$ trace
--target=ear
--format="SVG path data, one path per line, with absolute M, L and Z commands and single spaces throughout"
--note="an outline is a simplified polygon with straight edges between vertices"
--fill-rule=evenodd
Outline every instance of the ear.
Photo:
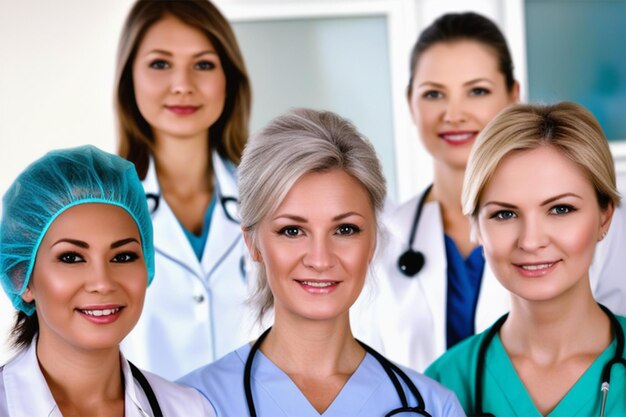
M 513 103 L 518 103 L 520 99 L 520 85 L 518 81 L 514 81 L 511 92 L 510 91 L 510 96 Z
M 33 292 L 31 289 L 30 284 L 26 289 L 21 296 L 22 300 L 26 302 L 26 303 L 30 303 L 34 301 L 35 299 Z
M 263 260 L 259 251 L 256 247 L 254 243 L 254 239 L 252 238 L 252 234 L 249 230 L 242 228 L 244 240 L 253 261 L 262 263 Z
M 610 201 L 606 209 L 601 211 L 600 218 L 601 222 L 600 227 L 600 234 L 597 241 L 603 240 L 608 232 L 612 219 L 615 208 L 613 203 Z

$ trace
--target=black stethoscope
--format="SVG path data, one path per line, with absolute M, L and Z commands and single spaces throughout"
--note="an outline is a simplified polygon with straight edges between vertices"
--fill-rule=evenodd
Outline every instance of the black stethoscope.
M 391 362 L 375 350 L 358 340 L 357 341 L 362 347 L 380 363 L 393 384 L 400 399 L 402 406 L 392 410 L 384 416 L 389 417 L 402 413 L 412 413 L 428 417 L 432 417 L 425 409 L 425 403 L 418 389 L 408 376 L 398 366 Z M 263 341 L 271 330 L 271 326 L 259 337 L 251 348 L 245 364 L 243 380 L 246 399 L 250 417 L 257 417 L 252 394 L 251 385 L 251 370 L 254 357 L 260 346 Z M 417 401 L 417 407 L 410 407 L 403 389 L 399 380 L 398 375 L 404 382 Z
M 433 186 L 431 183 L 423 193 L 418 203 L 414 217 L 409 237 L 408 249 L 399 257 L 397 264 L 400 271 L 408 278 L 412 278 L 421 271 L 425 263 L 425 258 L 423 252 L 413 250 L 413 245 L 416 235 L 417 228 L 426 199 Z
M 613 365 L 620 364 L 626 367 L 626 361 L 624 358 L 624 334 L 623 329 L 616 317 L 609 309 L 602 305 L 598 304 L 608 317 L 611 323 L 611 327 L 616 339 L 616 349 L 613 358 L 606 363 L 602 370 L 601 384 L 602 400 L 601 404 L 600 417 L 604 416 L 605 409 L 610 383 L 610 376 Z M 483 395 L 483 381 L 485 369 L 486 353 L 490 343 L 501 328 L 508 316 L 508 313 L 497 320 L 490 329 L 481 343 L 479 349 L 476 370 L 475 387 L 476 387 L 474 403 L 475 405 L 476 417 L 496 417 L 491 413 L 487 413 L 483 411 L 482 399 Z
M 149 383 L 143 374 L 135 365 L 128 361 L 133 376 L 137 381 L 143 390 L 148 400 L 150 406 L 153 413 L 154 417 L 163 417 L 163 414 L 155 394 L 151 387 Z

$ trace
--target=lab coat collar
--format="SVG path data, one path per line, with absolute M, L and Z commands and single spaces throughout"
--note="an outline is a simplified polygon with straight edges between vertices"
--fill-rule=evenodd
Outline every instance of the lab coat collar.
M 155 250 L 170 259 L 179 264 L 203 280 L 223 261 L 241 238 L 241 232 L 240 225 L 227 218 L 220 200 L 222 196 L 238 199 L 235 166 L 231 167 L 214 152 L 212 156 L 212 161 L 216 182 L 217 200 L 211 223 L 211 230 L 203 254 L 202 263 L 199 262 L 182 229 L 181 225 L 164 198 L 162 198 L 154 161 L 151 157 L 147 174 L 143 181 L 144 191 L 148 194 L 153 194 L 159 196 L 159 202 L 158 209 L 151 214 L 154 228 L 154 242 Z
M 36 354 L 36 340 L 33 340 L 29 348 L 22 351 L 4 367 L 3 374 L 8 411 L 10 416 L 33 416 L 62 417 L 61 413 L 49 389 L 46 381 L 39 366 Z
M 3 372 L 4 383 L 6 392 L 7 407 L 10 416 L 32 416 L 63 417 L 52 395 L 39 365 L 36 353 L 37 340 L 34 340 L 29 347 L 18 354 L 15 358 L 5 365 Z M 145 411 L 150 409 L 149 403 L 143 392 L 139 392 L 128 363 L 126 359 L 120 353 L 122 368 L 125 384 L 125 415 L 147 417 L 152 415 Z

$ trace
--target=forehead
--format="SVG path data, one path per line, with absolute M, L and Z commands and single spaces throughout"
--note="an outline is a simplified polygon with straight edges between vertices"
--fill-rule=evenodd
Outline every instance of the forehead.
M 439 42 L 431 46 L 424 51 L 417 62 L 415 70 L 415 78 L 425 81 L 438 82 L 444 84 L 448 81 L 460 80 L 465 81 L 485 77 L 494 78 L 498 76 L 503 77 L 499 70 L 498 58 L 493 48 L 477 41 L 469 40 L 459 40 L 450 42 Z
M 166 15 L 148 28 L 139 45 L 139 50 L 146 52 L 155 49 L 164 50 L 168 51 L 173 50 L 192 53 L 197 53 L 199 48 L 213 50 L 213 45 L 207 36 L 200 30 L 185 23 L 179 19 L 170 15 Z
M 586 198 L 595 198 L 595 190 L 584 169 L 568 158 L 559 150 L 551 146 L 541 146 L 536 149 L 517 151 L 508 154 L 501 160 L 484 190 L 482 198 L 483 202 L 493 199 L 511 201 L 521 200 L 526 201 L 542 201 L 553 196 L 565 193 L 573 193 Z
M 139 236 L 139 230 L 133 218 L 125 209 L 111 204 L 97 203 L 84 203 L 69 208 L 59 215 L 51 224 L 44 237 L 44 240 L 65 237 L 69 235 L 90 239 L 94 239 L 102 237 L 107 237 L 113 234 L 125 233 L 131 236 Z

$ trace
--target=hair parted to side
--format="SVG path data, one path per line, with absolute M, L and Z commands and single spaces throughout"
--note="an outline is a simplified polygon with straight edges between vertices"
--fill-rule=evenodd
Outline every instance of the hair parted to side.
M 464 214 L 469 215 L 475 221 L 478 215 L 482 195 L 498 167 L 501 160 L 511 153 L 535 149 L 544 146 L 552 146 L 583 170 L 594 188 L 600 208 L 604 210 L 610 205 L 619 206 L 621 198 L 617 188 L 614 161 L 606 138 L 601 127 L 593 115 L 582 106 L 569 102 L 562 102 L 551 105 L 540 105 L 518 104 L 510 106 L 498 114 L 483 130 L 477 139 L 470 154 L 465 173 L 462 195 L 462 206 Z
M 413 47 L 410 58 L 410 77 L 407 92 L 410 97 L 414 77 L 419 60 L 423 53 L 432 46 L 441 43 L 451 43 L 463 40 L 475 41 L 491 49 L 496 54 L 500 72 L 504 75 L 506 87 L 509 93 L 513 90 L 515 83 L 512 58 L 505 37 L 494 22 L 479 14 L 471 12 L 463 13 L 450 13 L 442 15 L 422 31 Z
M 368 194 L 377 219 L 382 210 L 386 195 L 386 185 L 381 166 L 373 146 L 356 129 L 350 122 L 331 112 L 317 111 L 306 109 L 294 109 L 274 119 L 259 133 L 251 137 L 244 150 L 239 170 L 240 213 L 242 221 L 242 227 L 249 236 L 254 245 L 256 228 L 259 223 L 278 208 L 296 181 L 304 175 L 313 172 L 325 172 L 335 169 L 340 169 L 357 179 L 364 187 Z M 261 322 L 264 315 L 273 305 L 273 296 L 267 282 L 267 277 L 264 268 L 258 268 L 257 287 L 250 301 L 257 307 L 257 318 Z
M 136 102 L 132 73 L 132 67 L 140 44 L 147 30 L 154 24 L 166 16 L 172 16 L 205 34 L 215 48 L 221 62 L 226 79 L 226 97 L 224 109 L 218 120 L 209 129 L 207 151 L 216 150 L 220 156 L 238 164 L 249 133 L 248 128 L 251 104 L 251 87 L 244 61 L 234 33 L 227 20 L 209 0 L 139 0 L 133 6 L 125 22 L 119 42 L 115 83 L 115 112 L 118 124 L 118 154 L 134 163 L 140 178 L 145 178 L 154 139 L 151 127 L 141 114 Z

